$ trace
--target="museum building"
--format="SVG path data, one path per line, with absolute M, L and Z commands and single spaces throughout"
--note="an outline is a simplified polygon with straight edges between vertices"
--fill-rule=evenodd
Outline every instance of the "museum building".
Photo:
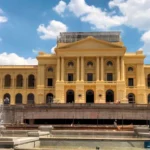
M 38 65 L 20 66 L 22 65 L 10 66 L 0 66 L 0 99 L 2 103 L 14 105 L 21 104 L 39 104 L 62 103 L 127 103 L 146 104 L 150 103 L 150 65 L 143 64 L 145 56 L 142 50 L 139 50 L 135 52 L 127 52 L 127 50 L 120 38 L 120 32 L 61 32 L 57 40 L 57 46 L 54 54 L 48 54 L 40 51 L 37 57 Z

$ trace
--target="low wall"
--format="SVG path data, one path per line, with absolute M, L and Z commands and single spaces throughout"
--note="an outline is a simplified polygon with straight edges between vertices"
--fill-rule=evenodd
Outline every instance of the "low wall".
M 115 119 L 142 120 L 150 120 L 150 105 L 143 105 L 123 104 L 51 104 L 49 105 L 16 105 L 4 106 L 4 114 L 8 114 L 4 117 L 5 123 L 22 123 L 24 119 L 29 119 L 33 124 L 32 120 L 37 119 Z

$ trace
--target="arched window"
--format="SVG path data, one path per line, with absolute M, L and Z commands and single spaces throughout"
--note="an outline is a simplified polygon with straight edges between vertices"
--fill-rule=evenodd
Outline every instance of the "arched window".
M 22 94 L 18 93 L 17 95 L 16 93 L 15 99 L 15 103 L 18 104 L 22 104 Z
M 47 104 L 52 103 L 53 103 L 53 99 L 54 97 L 52 93 L 48 93 L 46 96 L 46 102 Z
M 53 68 L 51 67 L 49 67 L 48 70 L 48 72 L 53 72 Z
M 17 75 L 16 82 L 16 87 L 23 87 L 23 76 L 21 75 Z
M 128 102 L 131 103 L 135 103 L 135 95 L 133 93 L 129 93 L 128 96 Z
M 28 93 L 27 99 L 27 103 L 30 104 L 34 104 L 34 94 L 30 93 L 29 95 Z
M 148 104 L 150 104 L 150 94 L 148 94 Z
M 68 67 L 73 67 L 74 65 L 75 64 L 71 61 L 69 62 L 68 63 Z
M 114 91 L 110 89 L 106 91 L 106 102 L 114 102 Z
M 148 74 L 147 79 L 147 86 L 150 87 L 150 74 Z
M 87 66 L 90 67 L 94 66 L 93 65 L 93 62 L 89 61 L 88 63 L 87 61 Z
M 9 93 L 5 93 L 7 94 L 4 94 L 3 98 L 4 104 L 10 104 L 10 102 L 11 98 Z
M 108 61 L 107 64 L 107 66 L 113 66 L 113 63 L 110 61 Z
M 34 75 L 29 75 L 28 78 L 28 87 L 30 88 L 34 88 L 35 84 L 35 79 Z
M 69 103 L 74 103 L 74 91 L 72 90 L 68 90 L 66 93 L 66 102 Z
M 11 87 L 11 76 L 8 74 L 7 74 L 4 79 L 4 85 L 7 89 L 7 87 Z
M 133 71 L 133 67 L 128 67 L 128 71 L 131 72 Z
M 94 91 L 92 90 L 87 90 L 86 93 L 86 103 L 94 103 Z

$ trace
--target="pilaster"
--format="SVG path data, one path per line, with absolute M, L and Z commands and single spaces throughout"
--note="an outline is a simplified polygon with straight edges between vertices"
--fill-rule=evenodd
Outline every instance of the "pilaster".
M 64 57 L 61 57 L 61 81 L 64 81 Z
M 105 80 L 104 79 L 104 57 L 101 57 L 101 81 Z
M 96 60 L 96 81 L 99 81 L 99 57 L 97 57 Z
M 121 81 L 125 81 L 125 70 L 124 63 L 124 59 L 125 58 L 121 57 Z
M 77 81 L 79 81 L 80 80 L 79 75 L 80 67 L 79 63 L 80 65 L 79 58 L 78 56 L 77 59 L 77 72 L 76 77 L 77 75 Z
M 117 71 L 116 69 L 117 73 L 117 81 L 120 81 L 120 59 L 121 58 L 117 57 Z
M 81 57 L 81 81 L 84 81 L 84 57 Z
M 57 60 L 57 81 L 60 81 L 60 57 L 58 57 Z

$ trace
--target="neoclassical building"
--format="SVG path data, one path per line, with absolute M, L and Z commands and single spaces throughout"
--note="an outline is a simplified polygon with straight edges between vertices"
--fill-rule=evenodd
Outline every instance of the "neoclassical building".
M 120 38 L 120 32 L 62 32 L 57 40 L 57 46 L 55 49 L 55 54 L 48 54 L 41 51 L 37 57 L 38 65 L 34 66 L 0 66 L 0 97 L 1 103 L 9 103 L 13 105 L 18 104 L 32 104 L 61 103 L 117 103 L 118 101 L 122 103 L 128 103 L 145 104 L 150 103 L 150 65 L 145 65 L 144 60 L 145 56 L 142 50 L 139 50 L 134 53 L 126 52 L 126 48 Z

